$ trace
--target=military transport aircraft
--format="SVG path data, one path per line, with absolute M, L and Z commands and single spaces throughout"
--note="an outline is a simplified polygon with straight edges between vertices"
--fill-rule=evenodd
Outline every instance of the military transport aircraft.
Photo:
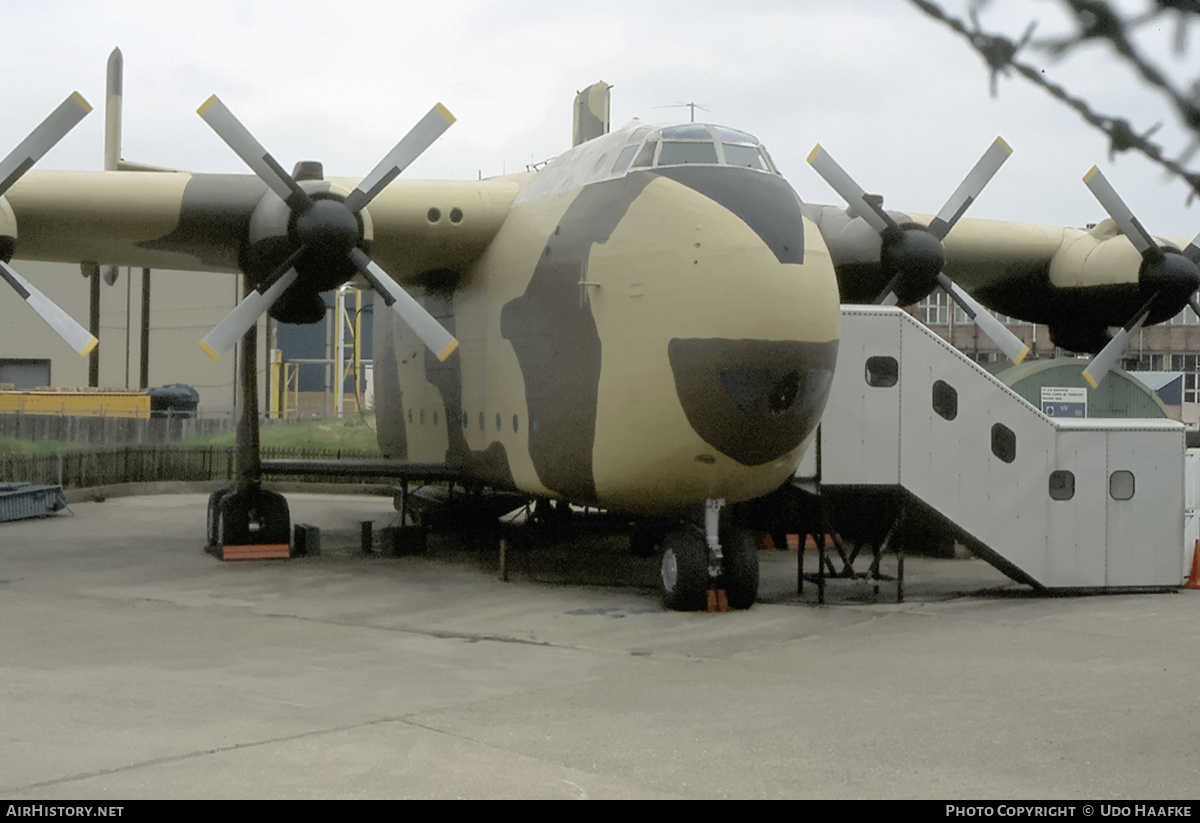
M 465 182 L 406 180 L 397 176 L 454 121 L 447 109 L 436 105 L 363 181 L 325 177 L 319 163 L 300 163 L 290 175 L 215 96 L 198 111 L 255 175 L 170 172 L 24 172 L 87 111 L 76 94 L 0 164 L 2 257 L 199 271 L 244 272 L 253 289 L 203 341 L 205 352 L 219 357 L 267 311 L 283 322 L 311 321 L 325 312 L 317 294 L 357 276 L 367 280 L 393 312 L 377 312 L 375 350 L 378 437 L 398 476 L 442 471 L 463 481 L 664 519 L 662 589 L 668 607 L 700 608 L 715 580 L 735 607 L 749 607 L 757 593 L 757 559 L 747 525 L 721 508 L 770 493 L 790 478 L 821 417 L 836 359 L 840 299 L 869 300 L 892 291 L 902 301 L 940 281 L 974 303 L 941 274 L 968 285 L 986 304 L 1017 317 L 1070 297 L 1121 312 L 1130 296 L 1153 290 L 1152 322 L 1179 296 L 1146 274 L 1134 248 L 1103 226 L 1093 232 L 960 219 L 1007 151 L 992 148 L 932 223 L 926 217 L 885 212 L 819 149 L 812 157 L 852 208 L 803 206 L 758 139 L 746 132 L 712 124 L 642 125 L 608 132 L 600 83 L 577 98 L 576 146 L 538 171 Z M 226 542 L 287 542 L 287 505 L 250 479 L 209 507 Z M 13 271 L 3 268 L 11 284 L 67 338 L 78 334 Z M 1051 318 L 1058 330 L 1104 328 L 1110 315 L 1060 313 Z

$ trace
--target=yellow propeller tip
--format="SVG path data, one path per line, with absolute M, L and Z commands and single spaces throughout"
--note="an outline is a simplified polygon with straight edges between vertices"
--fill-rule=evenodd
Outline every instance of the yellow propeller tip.
M 204 340 L 199 341 L 200 348 L 215 362 L 219 361 L 221 356 L 215 349 Z
M 93 108 L 83 96 L 78 91 L 75 91 L 70 95 L 70 99 L 74 101 L 86 113 L 90 112 Z
M 459 341 L 457 339 L 453 339 L 437 356 L 439 362 L 443 361 L 455 351 L 459 345 Z

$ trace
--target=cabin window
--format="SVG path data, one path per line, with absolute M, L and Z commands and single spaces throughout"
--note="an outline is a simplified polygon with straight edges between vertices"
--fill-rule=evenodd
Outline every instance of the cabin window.
M 1015 432 L 1002 424 L 998 423 L 991 428 L 991 446 L 993 454 L 1005 463 L 1011 463 L 1015 461 L 1017 444 Z
M 1048 489 L 1051 499 L 1062 501 L 1071 500 L 1075 493 L 1075 476 L 1070 470 L 1057 470 L 1050 473 Z
M 1122 501 L 1132 499 L 1135 492 L 1135 479 L 1132 472 L 1124 470 L 1114 471 L 1110 476 L 1109 483 L 1110 496 L 1115 500 Z
M 949 421 L 956 419 L 958 394 L 954 388 L 942 380 L 937 380 L 932 386 L 932 407 L 938 415 Z
M 898 381 L 898 362 L 895 358 L 888 356 L 876 356 L 867 358 L 865 370 L 866 383 L 871 387 L 886 388 L 895 386 Z
M 613 174 L 621 174 L 627 169 L 637 149 L 637 145 L 630 145 L 621 151 L 612 169 Z
M 642 148 L 633 164 L 634 168 L 643 167 L 648 167 L 652 165 L 657 144 L 657 141 L 648 141 Z
M 658 166 L 664 166 L 694 164 L 718 164 L 715 144 L 709 142 L 700 142 L 664 141 L 658 160 Z

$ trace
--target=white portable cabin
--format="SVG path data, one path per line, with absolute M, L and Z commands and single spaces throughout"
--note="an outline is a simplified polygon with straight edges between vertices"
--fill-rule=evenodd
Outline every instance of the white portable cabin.
M 1176 587 L 1182 582 L 1191 547 L 1184 547 L 1184 427 L 1169 420 L 1065 419 L 1045 415 L 902 310 L 882 307 L 845 307 L 843 311 L 838 364 L 815 450 L 802 464 L 796 478 L 851 493 L 889 487 L 910 495 L 953 525 L 969 547 L 1015 579 L 1048 588 Z

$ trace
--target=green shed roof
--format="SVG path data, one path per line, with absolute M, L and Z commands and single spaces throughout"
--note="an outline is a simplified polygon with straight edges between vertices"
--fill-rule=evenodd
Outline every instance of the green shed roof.
M 1045 387 L 1086 388 L 1088 401 L 1087 416 L 1093 418 L 1129 418 L 1140 419 L 1169 417 L 1167 408 L 1153 391 L 1143 383 L 1119 368 L 1113 368 L 1094 391 L 1088 386 L 1082 374 L 1089 360 L 1082 358 L 1060 358 L 1032 361 L 1008 368 L 995 376 L 1037 408 L 1041 408 L 1041 389 Z

